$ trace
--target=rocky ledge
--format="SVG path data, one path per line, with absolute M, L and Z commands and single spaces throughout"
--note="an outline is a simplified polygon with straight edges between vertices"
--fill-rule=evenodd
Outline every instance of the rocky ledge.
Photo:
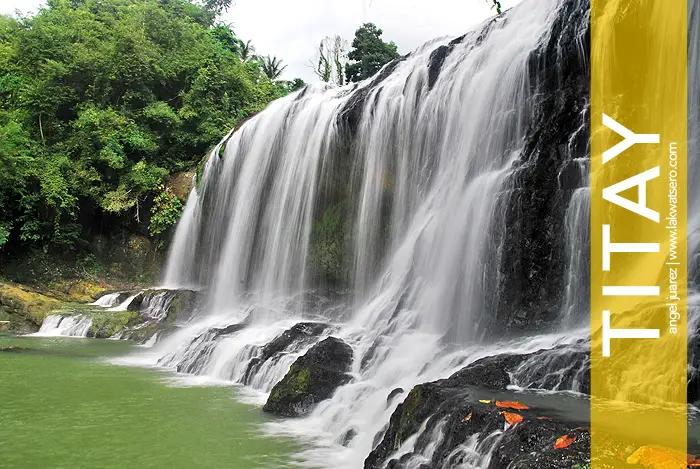
M 316 404 L 332 396 L 333 392 L 340 386 L 349 382 L 351 378 L 348 374 L 351 367 L 353 356 L 352 348 L 340 339 L 333 337 L 329 337 L 314 346 L 304 355 L 297 359 L 283 379 L 274 386 L 263 409 L 267 412 L 286 417 L 298 417 L 308 414 Z
M 512 381 L 512 373 L 533 357 L 541 358 L 549 350 L 527 355 L 503 355 L 485 358 L 472 363 L 448 378 L 415 386 L 392 414 L 389 424 L 375 439 L 375 447 L 365 461 L 364 469 L 399 468 L 417 467 L 422 469 L 448 467 L 457 467 L 468 462 L 477 467 L 500 469 L 586 468 L 589 462 L 590 436 L 584 422 L 552 418 L 548 411 L 527 405 L 527 396 L 523 395 L 524 402 L 506 402 L 484 397 L 505 392 Z M 407 450 L 399 451 L 410 438 L 417 435 L 415 445 Z
M 244 380 L 245 384 L 250 384 L 253 377 L 261 368 L 267 362 L 273 362 L 278 360 L 287 353 L 306 347 L 317 341 L 319 336 L 331 329 L 330 325 L 324 323 L 310 322 L 303 322 L 295 325 L 278 336 L 262 348 L 259 355 L 251 360 L 248 365 Z

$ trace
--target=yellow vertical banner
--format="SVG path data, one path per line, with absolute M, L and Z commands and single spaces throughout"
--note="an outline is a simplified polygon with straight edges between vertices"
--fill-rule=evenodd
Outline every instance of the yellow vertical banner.
M 591 468 L 629 467 L 628 462 L 669 469 L 686 468 L 687 426 L 687 301 L 686 244 L 687 232 L 686 173 L 687 142 L 687 0 L 591 0 Z

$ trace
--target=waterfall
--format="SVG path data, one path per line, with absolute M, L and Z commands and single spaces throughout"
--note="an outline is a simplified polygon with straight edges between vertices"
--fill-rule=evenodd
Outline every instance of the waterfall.
M 33 335 L 50 337 L 55 336 L 86 337 L 92 324 L 92 320 L 89 316 L 79 315 L 70 316 L 57 314 L 47 316 L 42 323 L 40 331 Z
M 109 308 L 108 307 L 108 311 L 126 311 L 131 302 L 140 294 L 138 293 L 129 296 L 123 301 L 116 305 Z
M 571 326 L 583 326 L 589 324 L 590 296 L 590 178 L 590 158 L 574 156 L 589 153 L 588 122 L 589 116 L 587 107 L 585 112 L 581 115 L 582 124 L 571 137 L 567 146 L 567 152 L 570 156 L 571 164 L 567 167 L 568 171 L 574 173 L 567 176 L 560 175 L 562 180 L 572 180 L 575 186 L 565 216 L 565 227 L 567 262 L 564 302 L 561 314 L 564 324 Z
M 109 308 L 115 306 L 119 300 L 122 293 L 118 292 L 116 293 L 112 293 L 104 295 L 99 298 L 94 302 L 89 305 L 104 307 L 102 308 Z
M 353 89 L 309 89 L 273 103 L 214 149 L 207 159 L 197 195 L 190 199 L 176 233 L 164 283 L 176 285 L 191 283 L 210 287 L 214 314 L 236 311 L 245 295 L 261 295 L 263 301 L 297 294 L 309 286 L 309 241 L 315 224 L 331 204 L 345 205 L 351 235 L 346 247 L 353 259 L 351 277 L 360 310 L 378 292 L 391 292 L 393 307 L 401 296 L 411 303 L 407 310 L 432 312 L 418 315 L 431 332 L 450 332 L 453 341 L 477 338 L 485 329 L 480 326 L 485 308 L 497 301 L 496 290 L 488 282 L 497 282 L 500 248 L 494 244 L 495 234 L 506 222 L 501 207 L 513 189 L 516 158 L 520 157 L 532 119 L 533 94 L 531 52 L 545 40 L 556 12 L 556 2 L 533 0 L 531 9 L 509 16 L 504 24 L 491 22 L 456 43 L 427 45 L 388 70 L 388 75 L 374 87 L 366 82 Z M 345 149 L 347 114 L 362 114 L 354 135 L 355 144 Z M 363 324 L 379 321 L 388 313 L 375 307 L 355 315 Z
M 199 214 L 199 206 L 196 188 L 193 187 L 188 198 L 188 202 L 182 214 L 179 225 L 182 229 L 177 230 L 171 245 L 163 283 L 164 287 L 169 288 L 188 287 L 192 285 L 193 278 L 192 267 L 195 262 L 194 256 L 195 252 L 194 245 L 187 241 L 192 240 L 197 238 L 200 225 Z
M 505 352 L 530 353 L 561 346 L 546 359 L 544 380 L 529 361 L 516 370 L 516 384 L 538 388 L 578 390 L 581 367 L 557 374 L 561 356 L 576 352 L 587 305 L 587 277 L 588 211 L 588 134 L 587 52 L 588 4 L 582 0 L 528 0 L 497 20 L 490 20 L 461 38 L 432 42 L 383 68 L 374 79 L 341 88 L 311 87 L 276 101 L 224 138 L 209 154 L 175 233 L 163 284 L 204 289 L 208 294 L 207 310 L 152 347 L 152 362 L 182 372 L 247 385 L 265 394 L 284 376 L 292 362 L 329 333 L 353 347 L 352 380 L 301 421 L 269 423 L 268 430 L 311 439 L 313 447 L 301 455 L 311 466 L 359 468 L 398 403 L 386 403 L 391 390 L 445 377 L 478 358 Z M 310 340 L 294 340 L 266 361 L 267 345 L 301 321 L 322 324 Z M 468 442 L 459 452 L 481 468 L 499 433 Z M 550 97 L 569 86 L 567 103 Z M 339 444 L 350 430 L 357 434 L 345 447 Z

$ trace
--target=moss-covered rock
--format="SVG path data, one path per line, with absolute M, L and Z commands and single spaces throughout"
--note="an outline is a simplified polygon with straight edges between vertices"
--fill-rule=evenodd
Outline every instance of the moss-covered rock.
M 347 373 L 350 369 L 353 355 L 351 347 L 341 340 L 334 337 L 330 337 L 315 345 L 303 356 L 297 359 L 283 379 L 274 386 L 264 407 L 265 411 L 278 415 L 288 417 L 296 417 L 308 414 L 317 403 L 329 398 L 338 387 L 349 382 L 351 378 Z
M 8 331 L 22 333 L 38 331 L 45 317 L 49 315 L 52 311 L 59 309 L 64 303 L 61 301 L 37 292 L 14 285 L 0 283 L 0 321 L 10 321 L 5 325 Z
M 276 337 L 262 348 L 260 355 L 250 361 L 246 373 L 244 382 L 249 385 L 252 379 L 264 363 L 271 360 L 275 361 L 291 351 L 298 350 L 318 340 L 317 337 L 327 331 L 331 326 L 323 323 L 307 322 L 303 322 L 295 325 Z
M 319 284 L 337 285 L 346 283 L 350 276 L 352 259 L 348 247 L 350 228 L 350 222 L 347 215 L 347 205 L 344 201 L 325 209 L 321 218 L 313 223 L 310 245 L 310 268 Z
M 127 307 L 129 311 L 147 313 L 150 306 L 156 306 L 160 309 L 164 319 L 171 323 L 178 319 L 187 319 L 194 311 L 197 305 L 199 298 L 199 293 L 195 291 L 183 289 L 178 290 L 162 289 L 149 289 L 141 292 L 135 297 Z
M 88 332 L 88 337 L 101 338 L 107 338 L 115 336 L 125 331 L 127 327 L 137 325 L 140 321 L 140 317 L 139 313 L 128 311 L 106 311 L 102 312 L 96 312 L 92 314 L 92 324 Z

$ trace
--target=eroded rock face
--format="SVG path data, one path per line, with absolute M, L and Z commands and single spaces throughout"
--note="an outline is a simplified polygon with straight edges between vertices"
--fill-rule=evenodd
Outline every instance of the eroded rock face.
M 200 297 L 198 292 L 192 290 L 182 289 L 177 290 L 155 289 L 150 289 L 139 293 L 126 308 L 130 311 L 137 312 L 150 317 L 167 318 L 172 321 L 179 319 L 183 320 L 188 318 L 194 311 Z
M 422 461 L 421 468 L 453 467 L 472 457 L 463 448 L 471 438 L 477 438 L 483 454 L 493 453 L 488 469 L 523 468 L 574 467 L 576 463 L 586 463 L 590 446 L 588 432 L 584 430 L 573 430 L 585 424 L 581 422 L 549 420 L 549 416 L 541 415 L 536 409 L 517 411 L 525 420 L 502 433 L 505 423 L 501 408 L 478 401 L 485 390 L 504 393 L 518 372 L 531 381 L 533 387 L 546 388 L 547 378 L 557 359 L 567 356 L 571 362 L 586 361 L 585 346 L 575 345 L 521 355 L 509 354 L 487 357 L 472 363 L 448 378 L 415 386 L 391 416 L 389 424 L 378 437 L 374 448 L 365 461 L 365 469 L 396 468 L 415 467 L 416 461 Z M 555 453 L 549 452 L 557 438 L 569 433 L 578 435 L 576 444 Z M 392 460 L 392 454 L 413 435 L 419 433 L 414 451 Z M 550 385 L 571 385 L 575 376 L 564 373 L 559 382 Z M 542 364 L 538 369 L 531 364 L 536 362 Z M 536 417 L 547 417 L 541 421 Z M 517 466 L 508 465 L 517 462 Z
M 176 329 L 176 323 L 187 320 L 195 313 L 201 297 L 201 293 L 196 291 L 184 289 L 177 290 L 157 289 L 150 289 L 139 292 L 129 291 L 120 293 L 113 304 L 120 304 L 131 296 L 136 295 L 127 306 L 125 311 L 111 311 L 105 308 L 94 308 L 90 311 L 82 311 L 92 317 L 92 324 L 88 333 L 88 337 L 101 338 L 110 338 L 115 337 L 142 343 L 147 341 L 156 334 L 164 335 L 170 333 Z
M 503 250 L 498 271 L 488 280 L 495 290 L 496 304 L 489 305 L 491 323 L 487 329 L 495 335 L 520 333 L 524 330 L 542 330 L 554 320 L 560 309 L 565 288 L 565 271 L 567 263 L 565 240 L 565 212 L 575 188 L 585 186 L 585 181 L 568 179 L 565 184 L 561 184 L 560 177 L 575 158 L 588 158 L 587 144 L 590 132 L 588 122 L 589 78 L 587 70 L 589 44 L 588 17 L 589 5 L 587 0 L 575 0 L 563 3 L 544 46 L 534 51 L 530 58 L 532 105 L 532 121 L 512 179 L 512 189 L 503 200 L 500 209 L 506 213 L 505 224 L 509 229 L 494 232 Z
M 585 467 L 589 460 L 590 444 L 590 433 L 577 422 L 563 422 L 551 420 L 540 420 L 537 410 L 512 411 L 523 417 L 523 421 L 512 425 L 507 423 L 501 409 L 492 404 L 481 403 L 468 394 L 445 402 L 440 411 L 426 422 L 426 431 L 418 437 L 414 450 L 396 459 L 390 459 L 384 466 L 382 462 L 373 465 L 369 458 L 365 463 L 365 468 L 375 468 L 386 467 L 394 469 L 415 467 L 418 461 L 421 469 L 461 467 L 464 463 L 471 463 L 473 467 L 482 467 L 490 469 L 549 469 Z M 556 440 L 565 435 L 573 439 L 573 443 L 565 448 L 554 449 Z M 436 444 L 435 437 L 441 435 L 441 439 Z
M 245 380 L 245 384 L 250 384 L 250 381 L 264 363 L 270 360 L 275 360 L 292 349 L 297 350 L 302 347 L 308 346 L 331 327 L 327 324 L 310 322 L 303 322 L 295 325 L 278 336 L 262 348 L 259 356 L 251 360 L 246 371 Z
M 447 413 L 457 405 L 457 409 L 461 408 L 460 404 L 468 395 L 467 386 L 481 386 L 504 391 L 510 382 L 506 366 L 513 367 L 520 359 L 516 356 L 506 355 L 498 357 L 489 357 L 473 363 L 453 375 L 449 378 L 415 386 L 393 413 L 388 427 L 381 441 L 368 456 L 365 462 L 365 469 L 380 469 L 388 457 L 395 451 L 412 435 L 418 432 L 423 422 L 430 417 Z M 466 416 L 469 409 L 462 409 L 462 413 Z
M 285 417 L 296 417 L 308 414 L 316 404 L 330 397 L 338 387 L 349 382 L 351 378 L 347 373 L 350 369 L 353 357 L 352 348 L 340 339 L 334 337 L 330 337 L 315 345 L 304 355 L 296 360 L 284 378 L 274 386 L 263 409 L 268 412 Z

